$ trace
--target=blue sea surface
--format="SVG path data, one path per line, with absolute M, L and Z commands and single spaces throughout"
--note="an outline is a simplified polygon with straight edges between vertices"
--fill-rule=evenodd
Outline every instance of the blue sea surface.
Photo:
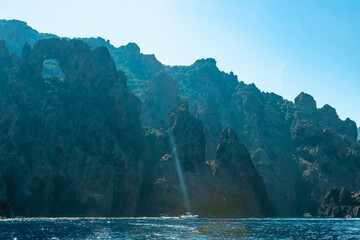
M 310 218 L 274 218 L 252 219 L 232 219 L 210 218 L 184 219 L 178 218 L 18 218 L 14 219 L 0 221 L 0 239 L 114 239 L 360 239 L 360 219 L 332 219 Z

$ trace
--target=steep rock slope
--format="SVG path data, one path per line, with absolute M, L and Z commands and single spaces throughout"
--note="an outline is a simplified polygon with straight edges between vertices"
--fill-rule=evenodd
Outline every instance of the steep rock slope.
M 301 190 L 308 191 L 306 195 L 311 196 L 310 202 L 316 205 L 308 207 L 314 211 L 320 203 L 324 194 L 331 188 L 344 186 L 352 191 L 358 191 L 360 184 L 360 145 L 356 142 L 357 138 L 357 131 L 356 124 L 348 118 L 344 121 L 340 120 L 336 113 L 335 109 L 326 104 L 317 110 L 315 100 L 308 94 L 302 93 L 294 100 L 297 107 L 291 129 L 291 134 L 293 142 L 296 147 L 296 152 L 295 159 L 299 164 L 305 184 Z
M 142 130 L 139 119 L 140 101 L 127 88 L 124 74 L 117 71 L 108 50 L 104 47 L 93 50 L 84 42 L 75 40 L 50 39 L 37 41 L 32 50 L 29 45 L 25 45 L 21 59 L 17 59 L 15 63 L 11 61 L 3 40 L 0 44 L 0 62 L 6 62 L 1 68 L 0 110 L 2 114 L 0 118 L 0 192 L 11 204 L 16 214 L 30 216 L 77 215 L 93 216 L 122 215 L 131 215 L 135 214 L 141 181 L 141 163 Z M 44 70 L 49 60 L 58 67 Z M 59 77 L 59 66 L 64 76 Z
M 214 208 L 223 216 L 244 216 L 248 217 L 253 216 L 259 216 L 259 213 L 264 214 L 266 210 L 265 208 L 268 198 L 264 181 L 255 168 L 251 160 L 250 155 L 245 145 L 239 142 L 238 138 L 235 132 L 232 128 L 225 128 L 221 134 L 217 150 L 217 156 L 213 168 L 213 173 L 216 191 L 217 194 L 213 197 L 217 202 Z
M 356 126 L 351 120 L 340 121 L 334 109 L 327 105 L 318 109 L 314 100 L 311 96 L 301 93 L 294 102 L 288 101 L 275 94 L 261 92 L 255 85 L 239 82 L 236 75 L 222 72 L 217 68 L 215 59 L 202 59 L 189 66 L 164 66 L 152 55 L 141 54 L 138 46 L 132 43 L 122 47 L 116 48 L 102 38 L 85 39 L 94 48 L 98 46 L 106 46 L 114 59 L 118 69 L 125 71 L 128 76 L 128 85 L 141 99 L 144 106 L 150 106 L 143 109 L 142 122 L 148 126 L 158 128 L 164 120 L 165 112 L 174 102 L 175 97 L 162 90 L 165 81 L 151 81 L 158 72 L 166 73 L 170 78 L 165 75 L 164 79 L 172 79 L 177 82 L 178 90 L 178 99 L 185 99 L 189 104 L 189 110 L 191 114 L 202 121 L 206 139 L 205 154 L 205 161 L 210 162 L 215 161 L 217 154 L 217 146 L 221 131 L 225 127 L 232 127 L 241 140 L 249 150 L 253 162 L 256 168 L 261 174 L 267 186 L 270 200 L 273 204 L 277 215 L 288 216 L 300 216 L 307 212 L 315 213 L 326 192 L 330 188 L 344 186 L 353 192 L 360 189 L 359 180 L 359 143 L 356 143 Z M 153 132 L 148 137 L 153 141 L 160 132 L 150 128 L 148 132 Z M 171 104 L 164 106 L 169 99 Z M 175 96 L 175 87 L 170 87 L 173 91 Z
M 188 211 L 201 216 L 235 217 L 256 216 L 261 216 L 265 214 L 267 199 L 265 184 L 253 165 L 246 147 L 240 143 L 232 129 L 225 129 L 219 142 L 218 151 L 218 157 L 215 162 L 205 162 L 205 151 L 206 141 L 204 131 L 200 120 L 195 118 L 189 113 L 187 103 L 183 101 L 177 104 L 169 114 L 166 122 L 156 136 L 159 149 L 158 154 L 149 166 L 150 170 L 143 198 L 146 215 L 160 215 L 164 214 L 177 215 Z M 189 207 L 184 199 L 182 186 L 177 167 L 179 167 L 184 176 L 185 190 L 189 200 Z

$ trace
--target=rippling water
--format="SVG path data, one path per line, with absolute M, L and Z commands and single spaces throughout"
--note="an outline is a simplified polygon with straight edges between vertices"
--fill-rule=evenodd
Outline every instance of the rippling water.
M 274 218 L 258 219 L 226 219 L 206 218 L 190 219 L 168 218 L 52 218 L 16 218 L 18 219 L 0 221 L 0 239 L 116 239 L 225 239 L 223 238 L 232 239 L 360 239 L 360 219 L 294 219 L 288 218 L 278 219 Z

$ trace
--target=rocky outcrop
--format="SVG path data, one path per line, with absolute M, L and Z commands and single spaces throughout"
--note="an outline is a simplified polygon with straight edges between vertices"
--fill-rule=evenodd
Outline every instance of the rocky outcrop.
M 128 86 L 136 95 L 140 95 L 147 87 L 145 83 L 149 80 L 153 78 L 156 73 L 160 72 L 164 72 L 164 68 L 163 64 L 159 62 L 153 54 L 144 54 L 140 52 L 139 46 L 135 43 L 129 43 L 125 46 L 121 46 L 117 48 L 110 44 L 110 42 L 98 37 L 99 38 L 80 38 L 84 41 L 89 44 L 92 48 L 96 48 L 100 46 L 104 46 L 108 48 L 114 60 L 115 64 L 117 68 L 125 73 L 128 79 Z
M 5 218 L 13 218 L 14 216 L 13 212 L 10 205 L 7 203 L 3 197 L 0 197 L 0 219 Z
M 232 129 L 225 129 L 220 139 L 216 162 L 205 162 L 205 150 L 206 144 L 204 131 L 200 120 L 193 117 L 188 110 L 187 102 L 180 102 L 168 115 L 167 124 L 162 128 L 161 133 L 158 137 L 162 150 L 153 164 L 147 187 L 148 192 L 143 201 L 150 207 L 144 207 L 148 212 L 139 215 L 178 215 L 188 211 L 201 216 L 235 217 L 264 216 L 267 204 L 267 194 L 265 184 L 253 165 L 246 147 L 238 141 L 236 135 Z M 180 167 L 184 178 L 186 195 L 189 199 L 189 206 L 186 205 L 177 167 Z
M 117 71 L 108 50 L 104 47 L 93 50 L 84 42 L 75 40 L 71 41 L 56 39 L 38 41 L 32 49 L 28 45 L 24 47 L 22 58 L 18 64 L 6 70 L 7 78 L 2 78 L 0 94 L 0 165 L 0 194 L 6 197 L 17 215 L 30 216 L 54 216 L 58 215 L 75 216 L 130 216 L 135 215 L 142 177 L 142 130 L 140 122 L 140 102 L 126 86 L 126 77 Z M 56 71 L 50 71 L 44 63 L 56 60 Z
M 295 112 L 291 130 L 292 139 L 297 148 L 296 159 L 302 172 L 302 180 L 304 181 L 303 190 L 311 196 L 308 201 L 304 201 L 304 206 L 308 205 L 308 209 L 312 209 L 313 213 L 318 207 L 328 188 L 344 186 L 351 191 L 358 191 L 360 184 L 360 150 L 359 146 L 356 142 L 357 135 L 355 123 L 348 118 L 344 121 L 340 120 L 333 108 L 328 105 L 318 109 L 310 108 L 304 108 L 303 104 L 298 106 L 299 109 Z M 306 105 L 316 106 L 315 102 L 312 98 Z M 302 99 L 307 94 L 301 93 Z M 301 104 L 297 100 L 295 104 Z
M 148 207 L 145 207 L 146 211 L 145 215 L 171 215 L 175 216 L 189 211 L 204 216 L 212 213 L 207 211 L 208 205 L 208 200 L 212 183 L 211 172 L 210 167 L 206 165 L 205 158 L 205 137 L 201 121 L 193 117 L 188 110 L 188 106 L 186 102 L 179 102 L 168 115 L 166 123 L 164 123 L 157 140 L 159 150 L 157 158 L 154 160 L 148 180 L 148 187 L 148 195 L 144 197 L 144 201 Z M 183 195 L 183 187 L 189 199 L 190 207 L 186 205 L 186 201 Z M 183 175 L 185 186 L 181 185 L 179 178 L 179 170 Z
M 213 173 L 217 195 L 213 196 L 213 199 L 216 203 L 213 207 L 217 215 L 226 216 L 240 216 L 244 217 L 257 216 L 261 216 L 261 214 L 265 214 L 265 208 L 268 198 L 264 181 L 255 168 L 251 160 L 250 155 L 246 147 L 241 143 L 240 143 L 234 130 L 230 128 L 227 128 L 222 131 L 217 150 L 217 156 L 213 166 Z
M 353 194 L 349 191 L 343 187 L 339 188 L 334 188 L 329 190 L 325 196 L 323 201 L 320 206 L 318 210 L 318 215 L 321 217 L 327 217 L 342 218 L 346 217 L 359 218 L 360 216 L 360 198 L 359 194 Z

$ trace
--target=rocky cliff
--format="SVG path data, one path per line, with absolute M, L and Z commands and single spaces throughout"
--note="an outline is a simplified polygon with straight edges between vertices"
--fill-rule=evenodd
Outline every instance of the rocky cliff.
M 147 114 L 140 118 L 141 107 L 140 100 L 127 88 L 127 80 L 123 72 L 117 70 L 107 48 L 103 47 L 92 49 L 84 41 L 53 38 L 37 41 L 33 47 L 25 43 L 21 58 L 10 56 L 4 41 L 0 41 L 0 110 L 2 114 L 0 120 L 0 192 L 11 205 L 17 215 L 28 216 L 93 216 L 178 215 L 190 210 L 203 216 L 259 216 L 264 213 L 267 196 L 265 185 L 253 165 L 245 147 L 232 135 L 230 141 L 235 141 L 235 146 L 229 145 L 227 150 L 235 152 L 230 163 L 219 155 L 218 169 L 237 169 L 227 177 L 224 173 L 213 175 L 211 163 L 207 163 L 205 158 L 206 138 L 201 121 L 190 114 L 187 103 L 182 101 L 173 108 L 177 100 L 177 83 L 165 73 L 157 73 L 146 84 L 148 90 L 141 95 Z M 184 178 L 190 204 L 185 200 L 179 179 L 180 173 Z M 159 129 L 143 128 L 140 119 L 145 125 L 158 125 Z M 238 183 L 242 186 L 238 192 Z
M 352 193 L 343 187 L 339 188 L 334 188 L 328 191 L 325 197 L 318 210 L 318 215 L 321 217 L 329 217 L 342 218 L 347 217 L 360 218 L 360 198 L 359 193 L 355 194 Z
M 104 47 L 93 50 L 84 42 L 75 40 L 70 41 L 57 39 L 39 40 L 32 48 L 25 44 L 21 59 L 11 60 L 2 40 L 0 61 L 9 63 L 1 68 L 0 113 L 0 162 L 0 192 L 11 204 L 16 214 L 28 216 L 73 215 L 133 215 L 136 211 L 140 185 L 142 180 L 142 162 L 141 158 L 142 146 L 142 130 L 139 119 L 140 101 L 127 88 L 124 74 L 117 71 L 108 50 Z M 50 60 L 52 67 L 47 66 Z
M 176 215 L 188 211 L 201 216 L 236 217 L 262 216 L 266 215 L 267 193 L 263 180 L 252 163 L 248 151 L 244 145 L 240 143 L 233 129 L 224 129 L 218 144 L 216 161 L 205 162 L 206 139 L 201 121 L 193 117 L 189 112 L 187 103 L 183 101 L 177 104 L 169 114 L 166 121 L 157 136 L 157 145 L 160 149 L 159 153 L 150 166 L 151 170 L 146 188 L 148 192 L 143 194 L 145 213 L 139 215 L 161 215 L 165 214 Z M 180 168 L 183 175 L 185 186 L 182 185 L 177 168 Z M 184 190 L 189 202 L 189 207 L 184 199 Z
M 171 149 L 165 139 L 169 119 L 168 112 L 181 100 L 188 102 L 188 114 L 201 121 L 205 141 L 200 149 L 204 152 L 204 162 L 214 165 L 218 157 L 218 144 L 223 128 L 232 128 L 238 138 L 247 148 L 254 166 L 265 182 L 269 199 L 277 216 L 302 216 L 305 212 L 315 215 L 328 189 L 344 186 L 351 191 L 360 191 L 360 145 L 357 141 L 358 136 L 356 124 L 349 119 L 342 121 L 332 107 L 328 105 L 318 108 L 313 97 L 303 92 L 293 101 L 289 101 L 273 93 L 262 92 L 253 84 L 247 84 L 238 81 L 238 77 L 232 73 L 226 73 L 219 70 L 214 59 L 202 59 L 189 66 L 164 66 L 152 55 L 141 54 L 139 47 L 133 43 L 117 48 L 101 38 L 84 39 L 91 47 L 90 52 L 98 52 L 97 46 L 104 46 L 109 50 L 124 85 L 128 85 L 131 91 L 138 96 L 142 104 L 139 111 L 141 124 L 145 127 L 144 158 L 146 169 L 157 168 L 159 161 L 165 154 L 172 155 Z M 30 82 L 41 86 L 42 82 L 49 82 L 54 78 L 67 84 L 70 80 L 66 68 L 59 58 L 52 57 L 30 67 L 23 64 L 30 46 L 24 48 L 23 60 L 5 53 L 4 61 L 3 73 L 12 68 L 14 73 L 1 74 L 2 82 L 15 78 L 31 76 L 35 79 L 40 79 L 29 70 L 35 67 L 45 81 L 34 80 Z M 19 51 L 18 46 L 25 42 L 21 38 L 16 46 L 11 40 L 7 45 Z M 79 65 L 75 60 L 68 64 L 75 72 Z M 157 178 L 151 173 L 143 173 L 150 182 Z M 81 81 L 92 76 L 84 73 L 84 76 L 77 75 Z M 128 126 L 125 119 L 120 119 L 119 125 Z M 10 37 L 2 32 L 7 32 L 6 28 L 0 29 L 0 35 Z M 84 45 L 79 44 L 70 49 L 76 51 Z M 35 36 L 39 37 L 39 33 L 26 29 Z M 14 27 L 20 33 L 25 30 Z M 132 143 L 142 137 L 134 137 Z M 86 83 L 91 87 L 96 86 L 90 82 Z M 142 189 L 150 185 L 142 184 Z M 127 126 L 121 130 L 126 133 Z M 110 123 L 115 119 L 110 117 Z M 125 137 L 131 138 L 131 133 Z M 59 87 L 53 87 L 58 91 Z

